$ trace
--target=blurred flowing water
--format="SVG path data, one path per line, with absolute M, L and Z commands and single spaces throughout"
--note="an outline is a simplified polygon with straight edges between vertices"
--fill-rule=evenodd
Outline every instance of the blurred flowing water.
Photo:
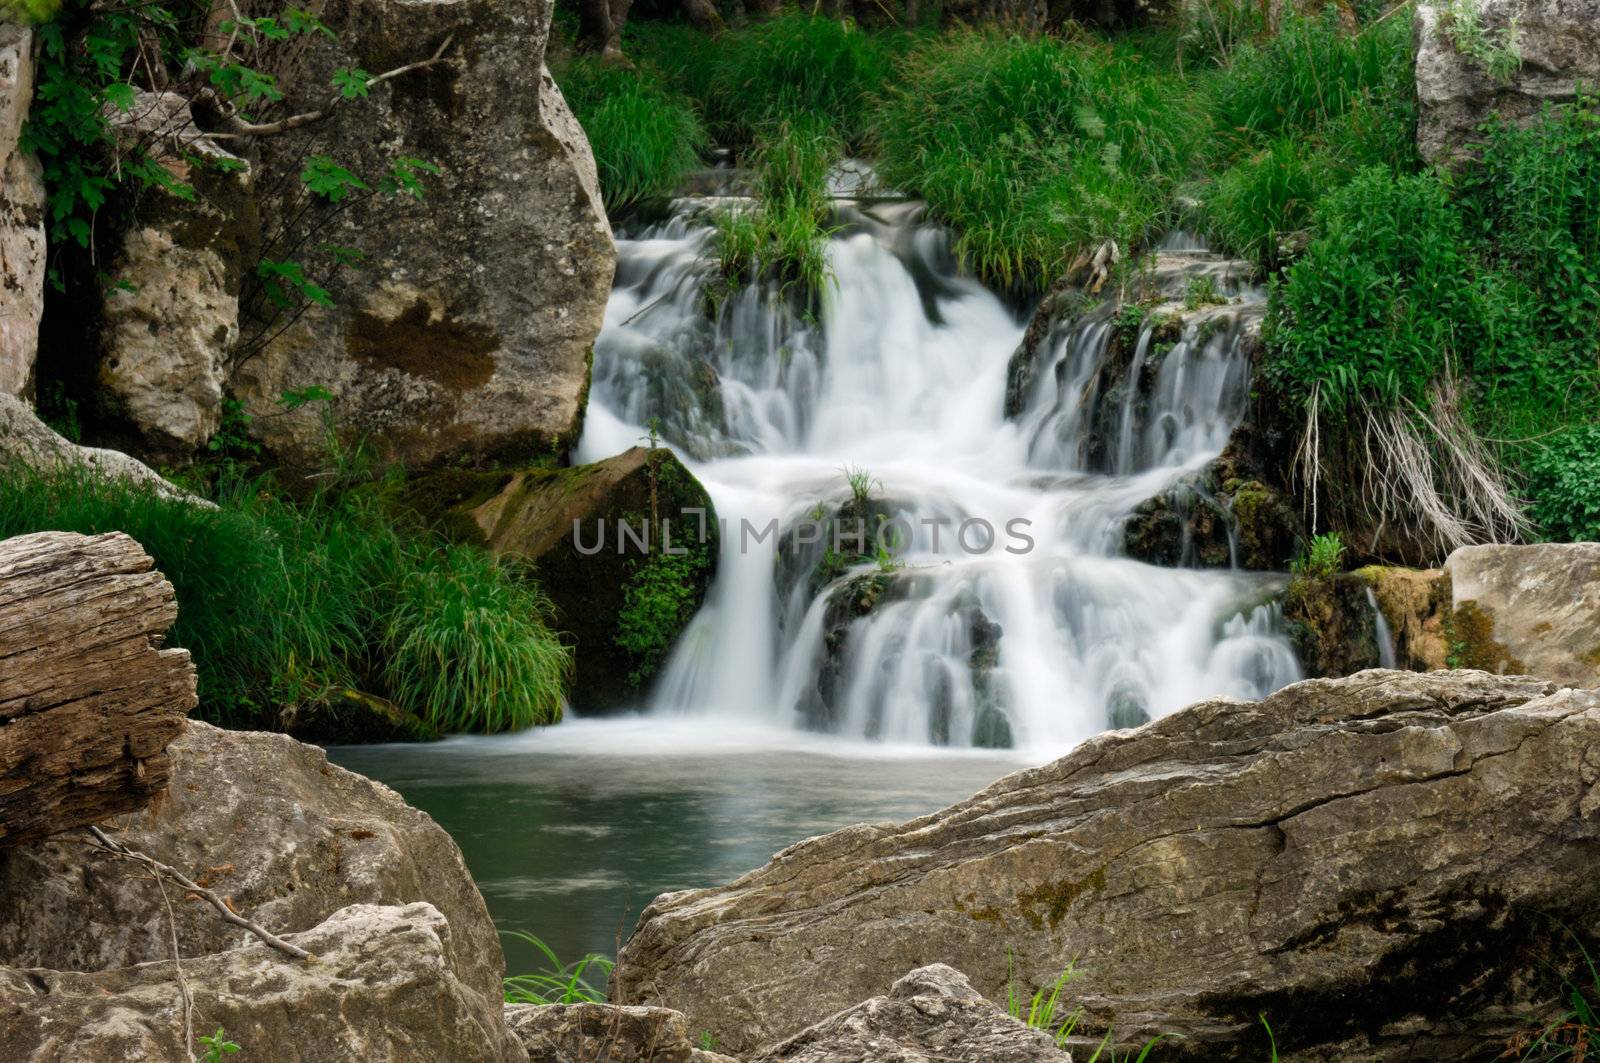
M 633 715 L 425 747 L 335 750 L 336 760 L 394 785 L 455 835 L 502 928 L 534 930 L 565 956 L 610 951 L 657 892 L 727 882 L 796 840 L 857 821 L 911 818 L 960 799 L 1021 764 L 1043 762 L 1102 730 L 1162 716 L 1211 694 L 1256 698 L 1300 677 L 1276 612 L 1274 577 L 1236 571 L 1162 568 L 1120 556 L 1124 523 L 1135 507 L 1216 458 L 1243 414 L 1250 381 L 1243 328 L 1262 296 L 1220 274 L 1212 279 L 1229 304 L 1158 352 L 1148 323 L 1138 337 L 1127 378 L 1147 381 L 1138 396 L 1103 385 L 1114 321 L 1109 306 L 1090 306 L 1051 329 L 1022 387 L 1008 366 L 1027 321 L 956 265 L 946 235 L 913 203 L 840 200 L 827 256 L 836 282 L 816 301 L 766 282 L 718 293 L 710 210 L 730 200 L 679 200 L 667 220 L 619 233 L 617 279 L 595 355 L 590 406 L 577 460 L 598 460 L 637 444 L 653 424 L 707 487 L 726 526 L 719 571 L 706 604 L 680 640 L 649 699 Z M 905 520 L 897 562 L 847 571 L 820 587 L 806 577 L 821 547 L 796 554 L 790 536 L 751 542 L 740 522 L 787 529 L 850 504 L 852 470 L 877 513 Z M 871 608 L 841 624 L 829 601 L 852 578 L 876 572 L 892 590 Z M 1210 256 L 1190 237 L 1175 233 L 1161 248 L 1192 273 L 1208 276 Z M 996 533 L 988 550 L 968 551 L 956 538 L 962 522 L 983 521 Z M 533 965 L 531 950 L 509 946 L 513 971 Z

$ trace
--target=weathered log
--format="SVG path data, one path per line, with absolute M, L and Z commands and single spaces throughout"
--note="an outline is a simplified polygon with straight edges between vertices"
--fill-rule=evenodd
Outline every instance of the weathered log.
M 171 770 L 165 747 L 181 732 L 186 714 L 197 704 L 195 672 L 187 650 L 158 648 L 178 613 L 174 590 L 139 544 L 122 532 L 90 536 L 61 532 L 46 532 L 0 541 L 0 847 L 13 846 L 141 808 L 165 791 Z

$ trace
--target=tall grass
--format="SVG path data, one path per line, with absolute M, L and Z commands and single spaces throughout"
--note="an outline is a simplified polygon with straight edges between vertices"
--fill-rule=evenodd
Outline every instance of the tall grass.
M 660 80 L 638 72 L 607 66 L 594 57 L 575 57 L 557 70 L 561 85 L 588 138 L 595 157 L 603 197 L 609 210 L 615 212 L 645 200 L 666 197 L 677 191 L 686 175 L 698 167 L 709 146 L 709 136 L 694 105 L 685 97 L 667 89 Z
M 180 609 L 168 643 L 191 650 L 199 676 L 200 716 L 225 725 L 277 728 L 285 712 L 353 687 L 383 696 L 449 730 L 501 730 L 556 719 L 571 656 L 548 628 L 549 609 L 537 590 L 485 555 L 445 545 L 430 536 L 398 531 L 363 497 L 321 495 L 296 505 L 281 498 L 270 482 L 223 475 L 214 491 L 215 508 L 200 507 L 143 486 L 78 468 L 46 473 L 9 464 L 0 467 L 0 538 L 39 531 L 125 532 L 139 541 L 174 587 Z
M 497 732 L 560 720 L 572 654 L 548 633 L 554 622 L 554 605 L 525 577 L 521 579 L 479 548 L 452 543 L 420 556 L 398 582 L 384 627 L 382 650 L 384 686 L 404 694 L 400 700 L 441 730 Z
M 956 250 L 972 269 L 1003 284 L 1038 283 L 1059 274 L 1077 253 L 1108 239 L 1130 247 L 1151 233 L 1169 212 L 1171 192 L 1186 174 L 1205 125 L 1182 81 L 1150 66 L 1132 47 L 988 33 L 963 33 L 944 36 L 904 56 L 878 114 L 876 136 L 881 171 L 887 183 L 926 198 L 932 211 L 957 229 Z

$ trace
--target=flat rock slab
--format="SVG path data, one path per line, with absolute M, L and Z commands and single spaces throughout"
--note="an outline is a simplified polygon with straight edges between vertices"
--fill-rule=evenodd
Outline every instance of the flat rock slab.
M 1011 1017 L 981 996 L 962 974 L 945 965 L 935 964 L 912 972 L 894 983 L 887 996 L 875 997 L 816 1024 L 754 1057 L 754 1063 L 913 1063 L 1071 1063 L 1072 1056 L 1055 1045 L 1052 1037 Z
M 1081 974 L 1068 990 L 1092 1029 L 1114 1024 L 1125 1044 L 1164 1032 L 1184 1039 L 1162 1044 L 1163 1058 L 1263 1059 L 1267 1048 L 1257 1015 L 1266 1012 L 1286 1057 L 1298 1059 L 1462 1059 L 1502 1042 L 1533 1006 L 1556 1001 L 1546 962 L 1577 954 L 1548 915 L 1580 928 L 1600 923 L 1600 693 L 1478 672 L 1374 672 L 1292 685 L 1255 704 L 1214 698 L 1135 730 L 1102 734 L 1051 765 L 1015 773 L 961 804 L 907 823 L 859 825 L 797 844 L 728 886 L 665 894 L 649 905 L 620 958 L 613 993 L 620 1001 L 674 1007 L 736 1055 L 778 1041 L 876 993 L 901 972 L 940 962 L 966 972 L 989 1000 L 1005 1000 L 1009 961 L 1019 992 L 1051 985 L 1070 961 Z
M 1600 687 L 1600 543 L 1465 546 L 1453 552 L 1445 563 L 1451 579 L 1457 638 L 1466 640 L 1475 664 L 1498 671 L 1528 673 L 1569 686 Z

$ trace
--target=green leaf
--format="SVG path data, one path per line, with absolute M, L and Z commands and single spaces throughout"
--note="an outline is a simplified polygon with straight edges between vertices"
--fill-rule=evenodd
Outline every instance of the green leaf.
M 329 156 L 319 155 L 308 159 L 300 177 L 310 191 L 334 203 L 339 202 L 352 192 L 359 190 L 370 190 L 368 186 L 349 170 L 339 165 Z
M 332 86 L 339 91 L 343 99 L 366 98 L 369 94 L 368 81 L 372 78 L 368 72 L 360 68 L 348 68 L 335 71 L 332 78 Z

